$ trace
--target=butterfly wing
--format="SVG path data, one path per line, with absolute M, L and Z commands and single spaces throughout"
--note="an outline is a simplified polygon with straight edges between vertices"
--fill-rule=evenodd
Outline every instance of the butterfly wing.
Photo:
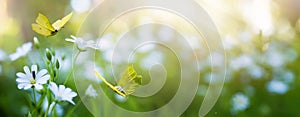
M 72 12 L 70 13 L 66 16 L 64 17 L 60 20 L 58 20 L 51 25 L 55 28 L 53 29 L 59 30 L 69 21 L 72 16 Z
M 33 23 L 32 26 L 32 30 L 33 30 L 38 33 L 42 35 L 47 36 L 53 35 L 53 32 L 45 28 L 40 25 Z
M 126 95 L 120 91 L 115 87 L 108 82 L 106 80 L 103 76 L 102 78 L 102 74 L 101 76 L 97 71 L 95 71 L 95 75 L 100 79 L 109 87 L 113 90 L 120 95 L 124 97 L 126 97 Z
M 130 66 L 129 66 L 125 72 L 124 72 L 122 77 L 119 81 L 117 85 L 122 87 L 123 89 L 126 93 L 126 95 L 132 94 L 135 90 L 138 85 L 141 85 L 141 81 L 142 77 L 141 75 L 137 75 L 136 71 L 134 70 L 132 65 Z
M 37 18 L 36 21 L 37 24 L 49 30 L 50 31 L 55 32 L 55 30 L 53 26 L 51 24 L 46 16 L 40 13 L 39 13 Z

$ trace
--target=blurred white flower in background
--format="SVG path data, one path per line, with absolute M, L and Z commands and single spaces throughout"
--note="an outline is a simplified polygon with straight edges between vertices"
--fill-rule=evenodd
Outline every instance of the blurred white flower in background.
M 292 83 L 294 80 L 294 76 L 293 72 L 289 71 L 285 71 L 282 75 L 282 78 L 284 82 L 288 83 Z
M 16 74 L 18 78 L 17 77 L 16 81 L 18 84 L 18 89 L 24 89 L 26 90 L 33 87 L 37 89 L 38 90 L 42 89 L 44 87 L 41 85 L 48 83 L 46 82 L 50 79 L 50 75 L 47 74 L 47 70 L 45 69 L 41 69 L 43 70 L 38 71 L 37 65 L 32 65 L 30 70 L 28 66 L 24 66 L 24 68 L 25 74 L 21 72 L 19 72 Z
M 152 50 L 156 47 L 156 45 L 152 43 L 148 43 L 150 44 L 145 44 L 140 47 L 136 50 L 136 52 L 141 53 L 146 53 Z
M 67 101 L 74 105 L 75 105 L 75 104 L 72 99 L 77 96 L 77 93 L 73 92 L 70 88 L 67 88 L 63 85 L 61 85 L 57 86 L 57 84 L 53 82 L 50 82 L 49 87 L 52 92 L 54 95 L 56 99 L 56 100 L 61 101 Z
M 264 68 L 263 70 L 260 66 L 254 65 L 252 65 L 248 67 L 247 70 L 250 75 L 254 78 L 256 79 L 260 79 L 264 74 Z
M 143 25 L 143 27 L 136 31 L 139 31 L 137 32 L 137 36 L 136 38 L 144 40 L 153 40 L 155 39 L 153 35 L 154 34 L 153 30 L 154 32 L 154 27 L 151 25 Z M 152 21 L 151 19 L 153 18 L 148 19 L 150 20 L 146 19 L 146 20 L 150 22 Z M 167 39 L 169 38 L 164 38 Z M 163 37 L 162 39 L 164 39 Z
M 239 43 L 236 41 L 236 39 L 229 35 L 227 35 L 223 37 L 222 40 L 224 47 L 226 50 L 231 49 L 236 45 Z
M 252 66 L 254 63 L 253 58 L 252 60 L 251 56 L 244 54 L 240 56 L 235 58 L 230 61 L 230 67 L 234 69 L 234 70 L 238 70 L 242 68 L 246 68 Z
M 189 44 L 189 46 L 193 49 L 199 49 L 201 46 L 200 39 L 198 37 L 194 36 L 191 36 L 186 39 L 186 40 Z
M 104 60 L 106 60 L 108 62 L 112 62 L 113 56 L 113 50 L 109 50 L 102 52 L 103 54 Z
M 266 53 L 266 61 L 270 66 L 275 67 L 279 67 L 283 66 L 286 62 L 285 63 L 284 55 L 280 52 L 276 51 L 273 51 Z
M 246 43 L 250 42 L 250 41 L 252 38 L 252 36 L 250 32 L 246 31 L 241 31 L 239 34 L 239 38 L 242 42 Z
M 265 59 L 267 64 L 275 68 L 280 68 L 289 62 L 291 62 L 295 61 L 298 57 L 298 56 L 297 52 L 293 49 L 287 49 L 286 50 L 287 46 L 283 46 L 279 44 L 281 43 L 273 43 L 275 42 L 268 44 L 270 45 L 268 49 L 265 54 Z
M 153 51 L 155 52 L 152 52 L 144 58 L 141 62 L 141 64 L 140 64 L 143 69 L 150 69 L 150 67 L 156 64 L 162 64 L 164 57 L 162 53 L 157 51 Z
M 82 13 L 88 11 L 90 9 L 92 2 L 92 0 L 71 0 L 71 6 L 73 9 L 75 11 L 79 13 Z
M 161 40 L 165 42 L 167 42 L 171 41 L 174 37 L 175 34 L 173 33 L 175 33 L 173 29 L 167 26 L 160 26 L 160 29 L 159 27 L 157 34 L 159 35 L 157 35 L 159 40 Z
M 270 81 L 267 85 L 267 90 L 272 93 L 281 94 L 283 94 L 287 92 L 289 88 L 288 85 L 280 81 L 276 80 L 274 80 Z
M 96 91 L 92 85 L 90 84 L 86 90 L 85 95 L 89 96 L 94 98 L 98 96 L 98 95 Z
M 7 55 L 6 54 L 1 48 L 0 51 L 0 61 L 4 61 L 5 60 Z
M 113 34 L 109 33 L 107 34 L 105 34 L 105 35 L 101 37 L 99 41 L 100 41 L 100 48 L 102 51 L 106 51 L 111 50 L 113 49 L 115 44 L 113 40 Z
M 210 63 L 211 61 L 211 65 L 214 66 L 221 66 L 225 64 L 224 60 L 225 62 L 225 60 L 224 56 L 226 56 L 221 54 L 223 53 L 217 52 L 211 52 L 210 56 L 207 57 L 207 60 L 208 58 Z M 212 62 L 211 60 L 212 58 Z
M 33 43 L 29 42 L 27 43 L 26 43 L 21 46 L 17 48 L 16 52 L 9 55 L 10 60 L 13 61 L 17 60 L 19 58 L 24 56 L 31 51 L 32 45 L 32 44 Z
M 249 104 L 249 100 L 247 96 L 241 93 L 238 93 L 234 95 L 232 99 L 232 102 L 231 102 L 233 106 L 232 111 L 236 112 L 237 111 L 242 111 L 248 108 Z
M 221 83 L 219 82 L 223 81 L 224 76 L 222 76 L 219 74 L 211 72 L 207 73 L 206 73 L 204 77 L 204 81 L 207 83 Z M 226 81 L 229 79 L 224 80 Z
M 66 38 L 65 40 L 69 42 L 73 42 L 75 44 L 79 51 L 86 51 L 88 47 L 89 48 L 94 49 L 99 49 L 98 45 L 97 44 L 97 43 L 92 40 L 89 40 L 87 41 L 80 37 L 76 37 L 72 35 L 71 34 L 71 38 Z
M 85 76 L 76 76 L 78 77 L 82 77 L 86 78 L 91 81 L 96 82 L 101 82 L 103 81 L 96 77 L 95 76 L 94 72 L 95 70 L 101 73 L 103 73 L 103 69 L 97 65 L 96 66 L 95 62 L 91 61 L 86 61 L 83 66 L 81 71 L 80 69 L 78 72 L 80 73 L 77 73 Z
M 298 57 L 298 53 L 296 52 L 297 51 L 291 48 L 287 49 L 284 53 L 287 54 L 285 56 L 287 61 L 291 62 L 296 60 Z

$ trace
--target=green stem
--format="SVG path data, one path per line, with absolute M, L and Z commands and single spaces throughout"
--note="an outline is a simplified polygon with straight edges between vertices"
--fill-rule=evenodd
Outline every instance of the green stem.
M 34 88 L 32 88 L 33 92 L 33 97 L 34 101 L 32 101 L 36 104 L 35 105 L 37 104 L 36 99 L 36 90 L 35 92 Z
M 75 56 L 72 63 L 72 67 L 71 70 L 68 75 L 66 80 L 65 80 L 64 84 L 65 86 L 68 81 L 70 77 L 73 73 L 74 69 L 74 65 L 76 61 L 76 58 L 77 60 L 79 53 L 80 55 L 80 51 L 78 51 Z

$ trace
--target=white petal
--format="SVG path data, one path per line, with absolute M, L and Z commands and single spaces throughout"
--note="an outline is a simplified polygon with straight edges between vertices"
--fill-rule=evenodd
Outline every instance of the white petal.
M 41 77 L 47 73 L 47 70 L 46 69 L 42 69 L 42 70 L 38 72 L 36 76 L 37 78 Z
M 64 93 L 65 87 L 64 85 L 59 85 L 58 92 L 63 93 Z
M 72 98 L 78 95 L 76 94 L 78 93 L 72 92 L 68 94 L 70 95 L 69 96 L 73 97 Z
M 10 54 L 9 57 L 11 61 L 14 61 L 20 57 L 21 56 L 17 53 L 12 53 L 14 54 Z
M 21 89 L 25 87 L 25 85 L 29 84 L 27 83 L 22 83 L 18 84 L 18 89 Z
M 32 86 L 32 84 L 26 84 L 24 88 L 26 90 L 31 88 Z
M 67 102 L 68 100 L 71 104 L 75 105 L 75 103 L 71 100 L 73 99 L 68 99 Z
M 73 42 L 74 44 L 75 40 L 67 38 L 66 37 L 65 41 L 72 42 Z
M 35 71 L 36 74 L 37 72 L 37 65 L 32 65 L 31 67 L 31 71 Z
M 26 78 L 18 78 L 15 80 L 19 83 L 30 83 L 30 80 Z
M 58 89 L 57 85 L 53 82 L 51 82 L 49 86 L 50 90 L 55 94 L 53 95 L 57 95 L 58 91 Z
M 69 88 L 66 88 L 64 91 L 65 94 L 68 94 L 69 93 L 73 91 Z
M 31 73 L 28 66 L 24 66 L 24 68 L 23 68 L 26 74 L 26 75 L 31 74 Z
M 39 90 L 43 89 L 43 86 L 39 84 L 36 84 L 34 85 L 37 90 Z
M 73 38 L 75 40 L 78 38 L 76 37 L 72 35 L 71 34 L 71 38 Z
M 24 73 L 18 72 L 16 75 L 21 78 L 26 78 L 26 75 Z
M 37 77 L 36 82 L 42 84 L 46 84 L 49 79 L 50 79 L 50 75 L 46 75 L 42 77 Z

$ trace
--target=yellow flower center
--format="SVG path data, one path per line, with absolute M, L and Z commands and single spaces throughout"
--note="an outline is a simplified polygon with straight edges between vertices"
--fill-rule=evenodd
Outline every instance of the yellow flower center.
M 36 82 L 37 81 L 33 78 L 30 78 L 30 82 L 31 84 L 35 84 Z

